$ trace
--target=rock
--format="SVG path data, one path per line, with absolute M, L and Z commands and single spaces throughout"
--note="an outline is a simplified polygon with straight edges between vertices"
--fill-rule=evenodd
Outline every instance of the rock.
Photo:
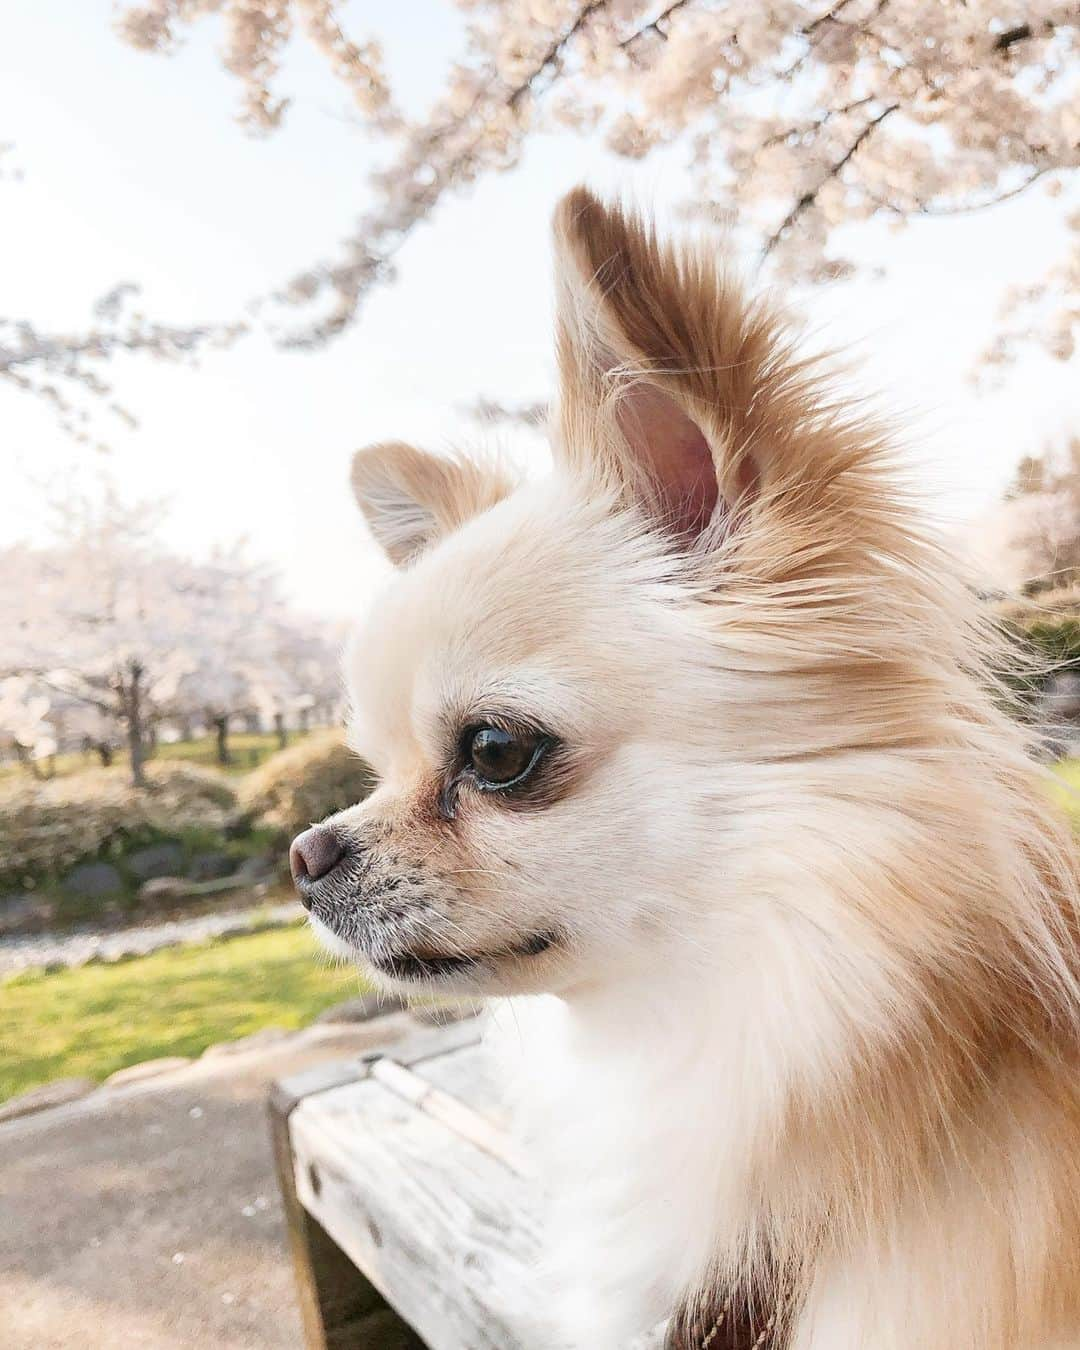
M 0 923 L 19 920 L 33 912 L 38 903 L 36 897 L 27 893 L 7 893 L 0 896 Z
M 165 841 L 138 850 L 127 858 L 127 866 L 138 880 L 144 882 L 153 878 L 174 877 L 182 870 L 184 859 L 184 848 L 176 841 Z
M 96 1090 L 99 1084 L 87 1078 L 65 1078 L 49 1083 L 0 1103 L 0 1123 L 39 1111 L 66 1104 L 79 1099 Z
M 34 932 L 47 927 L 54 914 L 54 906 L 41 898 L 29 893 L 11 893 L 0 896 L 0 933 L 6 934 Z
M 106 1078 L 104 1086 L 109 1087 L 117 1087 L 139 1082 L 155 1076 L 182 1068 L 193 1062 L 188 1056 L 166 1056 L 140 1062 L 118 1070 Z
M 65 891 L 71 896 L 87 899 L 101 898 L 122 893 L 124 886 L 123 879 L 118 869 L 111 864 L 104 862 L 91 862 L 76 866 L 63 879 L 62 884 Z
M 196 854 L 191 861 L 186 873 L 192 880 L 199 882 L 224 878 L 233 873 L 235 866 L 234 858 L 224 852 L 215 851 Z
M 395 996 L 371 993 L 353 998 L 328 1008 L 315 1019 L 316 1024 L 348 1024 L 365 1022 L 377 1017 L 394 1013 L 407 1008 L 407 1002 Z
M 243 860 L 235 873 L 235 879 L 239 882 L 254 884 L 271 879 L 285 860 L 285 855 L 280 856 L 270 853 L 251 856 Z
M 274 1045 L 296 1034 L 284 1028 L 272 1026 L 242 1038 L 210 1046 L 203 1053 L 203 1058 L 213 1059 L 260 1049 Z
M 184 879 L 172 876 L 165 876 L 151 879 L 143 883 L 138 892 L 138 900 L 142 903 L 151 904 L 167 902 L 181 898 L 187 893 L 189 884 Z

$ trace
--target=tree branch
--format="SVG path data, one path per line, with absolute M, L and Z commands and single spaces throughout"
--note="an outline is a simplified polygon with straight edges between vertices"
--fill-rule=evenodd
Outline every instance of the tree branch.
M 1048 173 L 1053 172 L 1058 166 L 1047 165 L 1036 169 L 1023 182 L 988 199 L 976 202 L 936 206 L 931 203 L 904 206 L 871 193 L 867 195 L 881 208 L 902 216 L 915 215 L 932 218 L 946 218 L 954 216 L 974 214 L 991 208 L 1021 195 Z
M 1025 22 L 1002 32 L 998 35 L 993 44 L 993 50 L 997 52 L 1004 52 L 1016 44 L 1030 39 L 1034 35 L 1031 23 Z
M 827 183 L 838 177 L 863 144 L 884 121 L 900 107 L 895 103 L 886 107 L 883 111 L 866 123 L 844 154 L 832 164 L 814 187 L 799 198 L 777 228 L 766 241 L 763 251 L 765 256 L 770 254 L 782 238 L 804 213 L 814 205 L 818 196 Z
M 818 117 L 798 125 L 790 125 L 783 130 L 768 137 L 760 144 L 756 153 L 787 141 L 793 136 L 801 136 L 819 130 L 835 117 L 846 115 L 869 103 L 876 101 L 874 95 L 869 95 L 837 108 L 829 108 Z
M 530 75 L 510 92 L 506 105 L 513 109 L 524 96 L 531 91 L 533 84 L 551 68 L 560 64 L 562 56 L 565 50 L 594 14 L 607 7 L 608 0 L 591 0 L 579 12 L 577 17 L 561 36 L 553 42 Z
M 653 33 L 665 41 L 669 35 L 660 25 L 670 19 L 672 15 L 689 4 L 691 0 L 675 0 L 667 8 L 652 21 L 623 40 L 619 44 L 620 49 L 627 49 L 631 47 L 648 34 Z M 850 0 L 844 0 L 845 4 Z

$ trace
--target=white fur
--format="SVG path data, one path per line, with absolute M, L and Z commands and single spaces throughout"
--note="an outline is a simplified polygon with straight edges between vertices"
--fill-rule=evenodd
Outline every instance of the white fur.
M 567 250 L 560 321 L 564 411 L 553 477 L 518 487 L 398 445 L 361 453 L 355 478 L 361 503 L 392 554 L 420 523 L 440 528 L 378 598 L 350 654 L 354 742 L 383 779 L 373 796 L 329 821 L 354 846 L 344 883 L 326 882 L 323 922 L 374 963 L 403 948 L 417 957 L 483 956 L 439 989 L 503 997 L 499 1045 L 521 1087 L 522 1127 L 545 1166 L 553 1212 L 538 1309 L 559 1303 L 548 1334 L 551 1349 L 616 1350 L 668 1315 L 688 1295 L 782 1272 L 797 1301 L 790 1350 L 1039 1350 L 1080 1345 L 1080 1203 L 1075 854 L 990 676 L 999 652 L 949 559 L 911 518 L 874 431 L 844 418 L 790 355 L 770 314 L 747 304 L 707 258 L 667 256 L 645 228 L 576 193 L 560 217 Z M 560 748 L 562 778 L 531 804 L 468 787 L 445 809 L 469 730 L 491 718 L 546 728 Z M 641 491 L 643 477 L 671 472 L 668 489 L 694 479 L 706 443 L 731 512 L 692 540 L 667 491 Z M 687 422 L 701 434 L 655 445 L 638 465 L 618 413 L 627 371 L 652 389 L 650 437 Z M 529 937 L 557 938 L 529 955 Z M 417 985 L 382 974 L 395 991 Z

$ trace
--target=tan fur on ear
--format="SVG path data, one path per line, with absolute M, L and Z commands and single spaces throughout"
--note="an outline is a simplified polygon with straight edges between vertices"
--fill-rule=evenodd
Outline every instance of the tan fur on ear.
M 514 480 L 503 466 L 466 459 L 435 456 L 402 442 L 385 442 L 357 451 L 352 463 L 351 484 L 361 510 L 377 542 L 396 566 L 406 566 L 436 540 L 502 500 L 514 487 Z
M 700 428 L 712 454 L 722 500 L 731 509 L 750 503 L 767 484 L 775 497 L 791 487 L 827 483 L 873 443 L 864 433 L 849 438 L 834 423 L 825 439 L 812 434 L 826 412 L 806 361 L 796 357 L 782 321 L 766 304 L 749 301 L 716 252 L 700 246 L 666 247 L 653 228 L 631 212 L 603 204 L 583 187 L 563 198 L 554 215 L 558 291 L 557 336 L 561 383 L 560 451 L 575 467 L 594 470 L 641 488 L 640 475 L 651 471 L 653 455 L 631 445 L 626 409 L 646 404 L 645 431 L 661 423 L 656 390 L 668 403 L 666 418 L 675 435 L 685 438 L 689 426 Z

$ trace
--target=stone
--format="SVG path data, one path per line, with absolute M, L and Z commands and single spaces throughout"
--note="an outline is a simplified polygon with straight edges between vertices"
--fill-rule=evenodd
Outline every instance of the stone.
M 284 1028 L 271 1026 L 242 1038 L 212 1045 L 203 1052 L 203 1059 L 213 1059 L 263 1049 L 277 1044 L 297 1034 Z
M 38 903 L 36 897 L 28 893 L 7 893 L 0 896 L 0 923 L 21 919 L 32 912 Z
M 190 884 L 183 879 L 173 876 L 165 876 L 151 879 L 143 883 L 138 892 L 138 899 L 141 903 L 150 904 L 166 902 L 182 898 L 187 892 Z
M 18 892 L 0 895 L 0 933 L 16 933 L 36 931 L 47 926 L 54 913 L 54 906 L 32 893 Z
M 65 891 L 72 896 L 85 899 L 103 898 L 121 893 L 124 887 L 123 879 L 118 869 L 110 863 L 102 862 L 91 862 L 75 866 L 63 879 L 62 884 Z
M 235 879 L 239 882 L 254 884 L 271 879 L 285 860 L 284 853 L 280 858 L 275 854 L 267 853 L 249 857 L 243 860 L 235 873 Z
M 15 1119 L 28 1114 L 66 1104 L 79 1099 L 96 1090 L 99 1084 L 87 1078 L 67 1078 L 56 1080 L 0 1103 L 0 1123 Z
M 105 1079 L 105 1087 L 117 1087 L 139 1082 L 162 1074 L 180 1069 L 193 1062 L 188 1056 L 165 1056 L 144 1061 L 126 1067 L 116 1071 Z
M 228 854 L 218 851 L 198 853 L 192 858 L 186 873 L 191 880 L 199 882 L 224 878 L 233 873 L 235 869 L 235 860 Z
M 144 882 L 155 878 L 174 877 L 182 870 L 184 859 L 184 848 L 176 841 L 164 841 L 138 850 L 130 855 L 126 860 L 128 868 L 139 881 Z
M 392 995 L 382 995 L 371 993 L 346 1000 L 327 1009 L 315 1019 L 316 1024 L 347 1024 L 360 1023 L 403 1010 L 408 1006 L 404 1000 Z

